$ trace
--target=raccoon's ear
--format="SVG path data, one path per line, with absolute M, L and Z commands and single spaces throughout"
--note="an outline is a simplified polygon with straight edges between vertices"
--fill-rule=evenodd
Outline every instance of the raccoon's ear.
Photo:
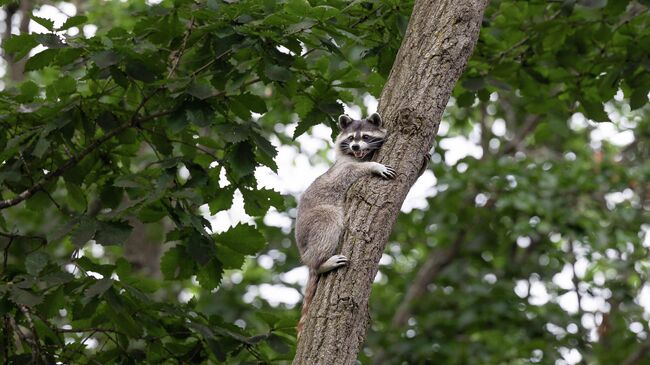
M 352 119 L 348 116 L 343 114 L 338 117 L 338 123 L 340 128 L 343 129 L 347 128 L 350 124 L 352 121 Z
M 377 113 L 372 113 L 367 119 L 367 121 L 377 126 L 377 127 L 381 127 L 382 123 L 382 119 L 380 115 Z

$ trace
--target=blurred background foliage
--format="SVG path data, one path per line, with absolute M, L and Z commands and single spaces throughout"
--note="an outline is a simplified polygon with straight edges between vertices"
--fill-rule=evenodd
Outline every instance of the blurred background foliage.
M 267 183 L 275 171 L 285 180 L 309 180 L 305 159 L 322 170 L 333 157 L 316 128 L 334 127 L 335 118 L 346 110 L 365 115 L 381 92 L 406 29 L 413 2 L 391 1 L 284 0 L 132 1 L 77 0 L 72 3 L 35 0 L 2 0 L 2 65 L 0 69 L 0 152 L 1 352 L 4 363 L 212 363 L 288 363 L 293 357 L 301 287 L 304 280 L 290 227 L 299 190 Z M 359 361 L 364 364 L 644 364 L 650 362 L 650 285 L 648 279 L 650 236 L 650 18 L 648 1 L 605 0 L 521 1 L 493 0 L 486 12 L 480 39 L 445 113 L 430 170 L 422 177 L 426 192 L 405 206 L 381 262 L 371 300 L 372 325 Z

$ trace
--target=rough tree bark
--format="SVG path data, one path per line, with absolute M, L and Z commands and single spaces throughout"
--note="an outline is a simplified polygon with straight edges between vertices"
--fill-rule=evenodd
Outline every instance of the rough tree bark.
M 354 364 L 364 339 L 369 321 L 368 302 L 372 283 L 378 269 L 378 264 L 392 228 L 406 195 L 418 176 L 418 172 L 433 142 L 444 110 L 454 86 L 461 74 L 478 38 L 481 21 L 488 0 L 416 0 L 406 34 L 380 99 L 379 110 L 390 134 L 375 160 L 395 168 L 399 176 L 393 181 L 366 178 L 356 183 L 348 193 L 346 204 L 346 225 L 341 252 L 351 260 L 349 266 L 332 272 L 321 279 L 302 334 L 293 363 L 301 365 L 334 364 Z

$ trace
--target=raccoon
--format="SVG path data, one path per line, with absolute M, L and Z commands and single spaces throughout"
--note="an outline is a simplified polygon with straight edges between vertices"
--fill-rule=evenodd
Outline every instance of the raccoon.
M 373 155 L 383 144 L 387 132 L 382 126 L 382 120 L 379 114 L 374 113 L 365 119 L 355 120 L 343 114 L 337 119 L 341 131 L 335 141 L 336 161 L 332 167 L 312 183 L 300 198 L 295 228 L 296 240 L 302 262 L 309 268 L 309 277 L 304 298 L 300 321 L 297 327 L 298 335 L 302 330 L 309 306 L 315 295 L 317 285 L 320 275 L 327 272 L 346 265 L 349 261 L 345 256 L 335 254 L 344 229 L 344 201 L 346 193 L 352 184 L 363 176 L 375 174 L 384 179 L 395 179 L 396 173 L 393 168 L 371 160 Z

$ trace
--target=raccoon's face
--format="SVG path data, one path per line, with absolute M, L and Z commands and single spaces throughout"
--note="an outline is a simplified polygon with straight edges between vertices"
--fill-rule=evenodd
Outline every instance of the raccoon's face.
M 374 113 L 367 118 L 359 120 L 354 120 L 346 115 L 341 115 L 338 120 L 341 131 L 336 140 L 337 147 L 339 152 L 345 155 L 349 155 L 359 160 L 370 159 L 375 151 L 379 149 L 382 145 L 386 134 L 386 130 L 382 128 L 382 121 L 379 114 Z

